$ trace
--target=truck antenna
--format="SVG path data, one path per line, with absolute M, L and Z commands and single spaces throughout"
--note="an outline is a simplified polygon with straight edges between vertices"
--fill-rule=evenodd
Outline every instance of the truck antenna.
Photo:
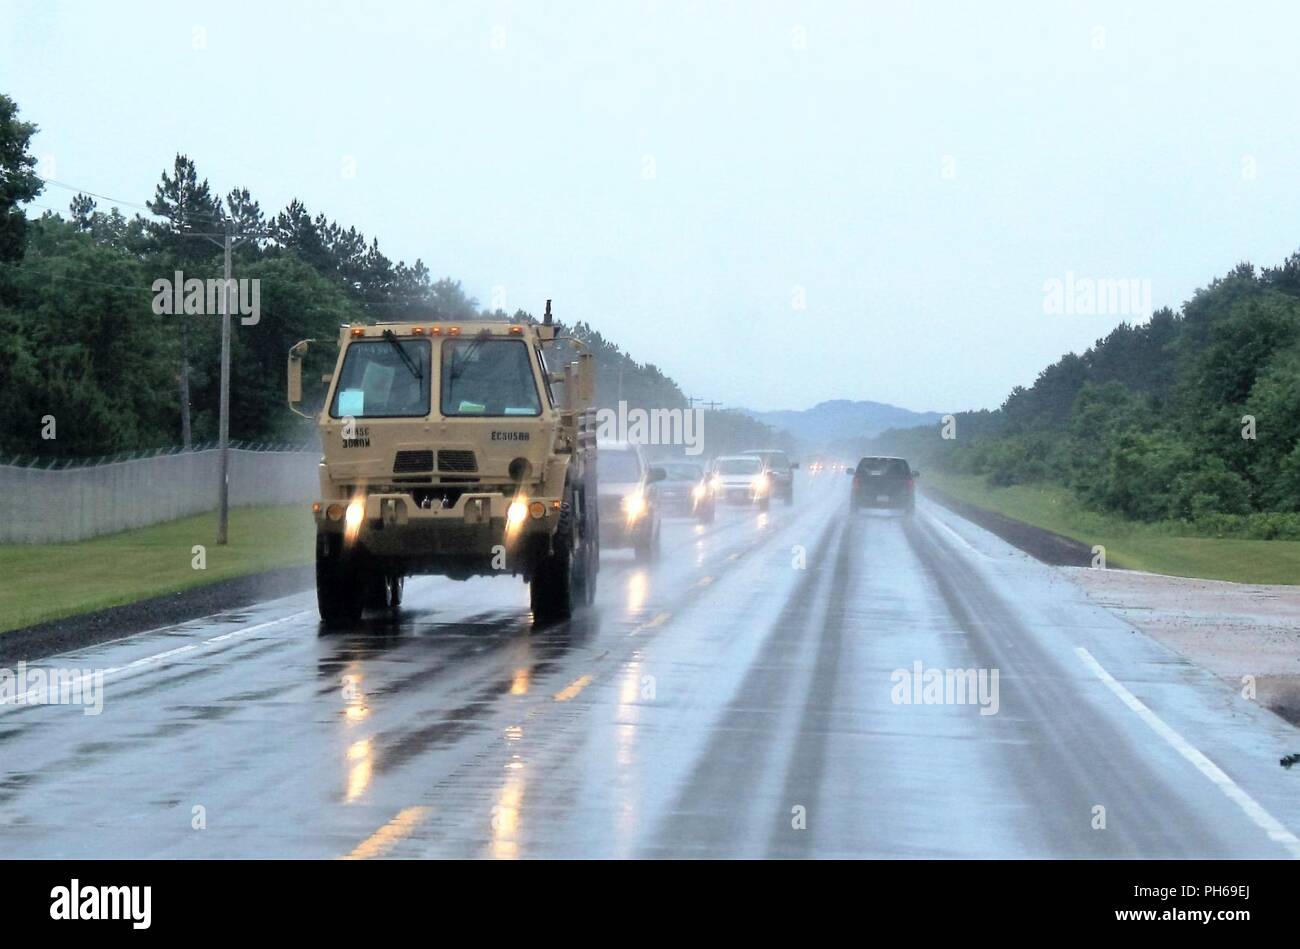
M 548 326 L 552 325 L 553 320 L 552 319 L 551 299 L 547 299 L 544 317 L 544 325 Z

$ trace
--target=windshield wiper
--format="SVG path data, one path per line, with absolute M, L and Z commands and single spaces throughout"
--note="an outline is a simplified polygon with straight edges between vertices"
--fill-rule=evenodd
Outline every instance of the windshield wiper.
M 480 336 L 472 341 L 459 358 L 453 356 L 453 361 L 448 373 L 449 380 L 453 382 L 461 376 L 474 354 L 484 341 L 485 337 Z
M 423 381 L 422 373 L 417 365 L 406 352 L 393 332 L 386 328 L 383 332 L 382 337 L 392 345 L 405 365 L 417 379 L 421 382 Z

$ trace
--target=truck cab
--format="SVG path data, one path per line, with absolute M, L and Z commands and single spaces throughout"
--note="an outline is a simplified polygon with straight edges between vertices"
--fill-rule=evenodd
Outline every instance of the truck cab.
M 558 344 L 548 305 L 546 324 L 470 321 L 458 323 L 413 322 L 341 327 L 337 361 L 316 419 L 322 442 L 318 497 L 315 503 L 318 604 L 323 622 L 333 625 L 356 621 L 365 607 L 397 607 L 406 576 L 431 573 L 457 579 L 510 573 L 529 582 L 535 621 L 562 619 L 593 596 L 599 557 L 596 487 L 592 358 L 578 340 L 568 340 L 579 356 L 560 373 L 551 372 L 546 357 Z M 302 362 L 309 340 L 289 352 L 289 399 L 296 412 L 302 400 Z

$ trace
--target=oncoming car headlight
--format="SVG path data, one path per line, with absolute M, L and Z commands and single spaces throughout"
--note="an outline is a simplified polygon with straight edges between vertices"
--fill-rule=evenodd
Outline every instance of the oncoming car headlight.
M 760 474 L 755 476 L 752 483 L 755 493 L 759 495 L 765 494 L 768 490 L 770 485 L 769 479 L 766 474 Z
M 622 506 L 629 522 L 635 521 L 645 514 L 647 505 L 644 495 L 639 491 L 626 495 L 622 502 Z

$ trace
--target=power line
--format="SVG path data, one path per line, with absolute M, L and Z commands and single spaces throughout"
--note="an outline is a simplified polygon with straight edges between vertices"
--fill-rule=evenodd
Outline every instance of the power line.
M 154 211 L 146 205 L 114 197 L 40 175 L 35 172 L 28 172 L 31 176 L 36 178 L 44 183 L 70 191 L 76 194 L 83 194 L 109 202 L 115 205 L 119 205 L 142 211 L 162 220 L 168 220 L 165 216 Z M 223 223 L 223 218 L 200 213 L 189 215 L 196 220 L 202 220 L 215 224 Z M 14 179 L 20 176 L 0 169 L 0 173 Z

